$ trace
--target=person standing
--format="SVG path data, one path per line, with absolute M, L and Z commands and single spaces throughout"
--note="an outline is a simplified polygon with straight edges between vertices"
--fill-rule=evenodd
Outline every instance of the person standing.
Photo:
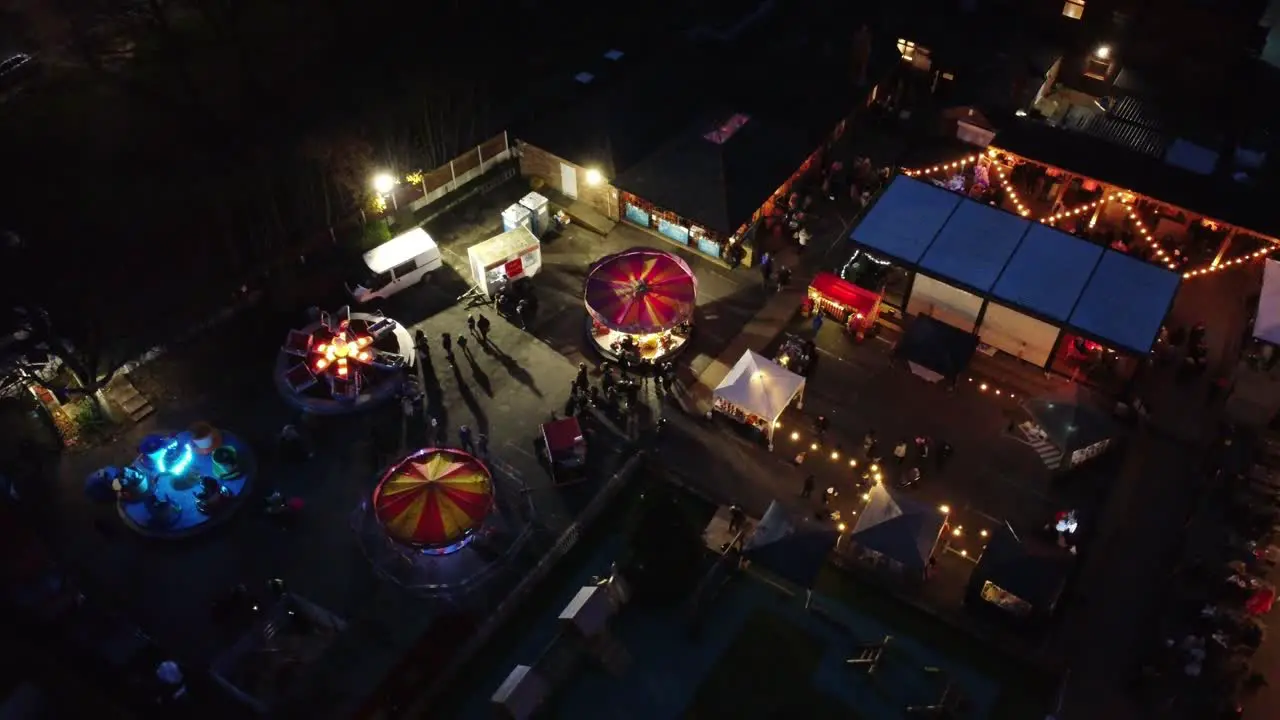
M 470 427 L 466 425 L 461 425 L 458 430 L 459 440 L 463 450 L 473 454 L 475 453 L 475 447 Z
M 469 313 L 466 320 L 469 334 L 475 335 L 477 331 L 477 322 L 474 316 Z
M 448 333 L 441 333 L 441 345 L 447 357 L 452 358 L 452 336 Z
M 487 460 L 489 456 L 489 436 L 482 432 L 478 434 L 476 441 L 479 458 L 480 457 Z
M 824 318 L 820 309 L 815 308 L 815 313 L 811 322 L 812 331 L 816 337 L 823 324 Z
M 491 326 L 488 318 L 484 314 L 479 314 L 476 324 L 482 344 L 483 343 L 488 341 L 488 334 Z
M 900 440 L 898 444 L 894 446 L 893 454 L 898 465 L 902 465 L 906 458 L 908 450 L 908 444 L 906 440 Z
M 864 435 L 863 446 L 865 455 L 868 460 L 873 458 L 877 442 L 877 435 L 875 430 L 871 429 Z
M 464 353 L 464 355 L 467 354 L 467 336 L 463 335 L 459 336 L 457 340 L 460 351 Z
M 585 362 L 580 362 L 578 365 L 577 374 L 574 382 L 574 386 L 578 391 L 585 392 L 589 384 L 588 367 Z
M 743 529 L 745 524 L 745 514 L 741 507 L 736 504 L 730 507 L 729 514 L 729 532 L 735 533 Z

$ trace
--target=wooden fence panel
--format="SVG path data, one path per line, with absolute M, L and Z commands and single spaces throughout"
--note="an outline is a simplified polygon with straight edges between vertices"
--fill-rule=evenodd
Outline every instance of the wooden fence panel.
M 428 195 L 446 186 L 453 181 L 453 174 L 451 170 L 448 164 L 425 173 L 423 176 L 424 193 Z
M 479 147 L 480 159 L 487 162 L 495 158 L 508 149 L 507 146 L 507 137 L 506 133 L 502 133 L 482 143 Z
M 481 163 L 478 148 L 472 148 L 472 149 L 454 159 L 451 163 L 453 167 L 453 172 L 455 177 L 459 177 L 480 167 Z

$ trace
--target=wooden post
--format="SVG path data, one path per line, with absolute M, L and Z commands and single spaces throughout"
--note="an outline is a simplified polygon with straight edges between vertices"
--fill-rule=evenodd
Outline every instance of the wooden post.
M 1210 267 L 1215 267 L 1219 266 L 1230 247 L 1238 229 L 1232 226 L 1221 244 L 1219 249 L 1212 262 Z
M 456 173 L 454 169 L 454 165 L 452 160 L 449 161 L 449 166 L 451 173 L 451 182 L 450 191 L 456 190 L 457 186 Z

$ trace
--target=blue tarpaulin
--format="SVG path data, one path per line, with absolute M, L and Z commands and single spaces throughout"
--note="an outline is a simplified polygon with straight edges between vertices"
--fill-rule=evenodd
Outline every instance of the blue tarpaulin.
M 994 298 L 1060 322 L 1067 320 L 1104 251 L 1102 247 L 1039 223 L 1031 227 L 1012 256 L 991 293 Z
M 896 260 L 913 265 L 919 261 L 949 218 L 962 201 L 961 197 L 942 188 L 907 177 L 897 177 L 881 195 L 864 218 L 853 231 L 852 240 Z
M 1085 288 L 1069 320 L 1070 325 L 1108 345 L 1140 353 L 1148 353 L 1171 306 L 1180 283 L 1180 277 L 1177 273 L 1113 251 L 1107 250 Z
M 946 278 L 981 292 L 989 292 L 994 285 L 1032 223 L 1024 218 L 981 203 L 965 201 L 956 209 L 927 250 L 920 262 L 921 269 L 938 278 Z

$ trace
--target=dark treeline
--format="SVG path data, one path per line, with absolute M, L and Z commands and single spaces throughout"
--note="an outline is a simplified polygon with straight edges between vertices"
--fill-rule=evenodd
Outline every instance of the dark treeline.
M 327 238 L 326 227 L 353 215 L 369 198 L 370 173 L 383 166 L 401 172 L 434 167 L 504 128 L 493 90 L 502 70 L 519 71 L 517 35 L 531 30 L 506 21 L 511 4 L 495 0 L 438 0 L 426 3 L 276 0 L 60 0 L 44 3 L 8 1 L 0 11 L 0 49 L 25 50 L 40 59 L 40 76 L 0 104 L 0 165 L 7 175 L 0 212 L 0 227 L 22 238 L 21 250 L 9 249 L 1 270 L 9 302 L 47 307 L 55 323 L 73 336 L 134 334 L 149 322 L 160 338 L 170 333 L 166 320 L 182 321 L 226 298 L 244 279 L 287 261 Z

